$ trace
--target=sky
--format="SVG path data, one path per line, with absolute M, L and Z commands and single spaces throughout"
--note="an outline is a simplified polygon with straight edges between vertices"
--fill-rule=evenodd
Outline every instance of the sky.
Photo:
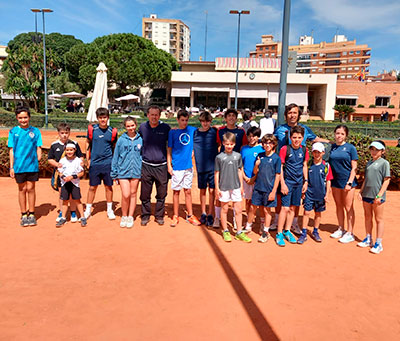
M 133 33 L 141 36 L 141 17 L 148 17 L 152 13 L 157 14 L 159 18 L 168 18 L 179 19 L 188 25 L 191 31 L 191 60 L 196 60 L 205 55 L 205 31 L 207 10 L 207 44 L 206 48 L 207 60 L 213 61 L 217 57 L 235 57 L 237 40 L 237 15 L 228 14 L 231 9 L 250 10 L 250 15 L 241 16 L 241 33 L 240 56 L 247 57 L 250 51 L 255 50 L 255 45 L 261 42 L 261 34 L 273 34 L 276 40 L 281 40 L 284 0 L 271 0 L 267 1 L 257 0 L 205 0 L 201 1 L 187 0 L 12 0 L 0 0 L 0 45 L 7 45 L 8 41 L 20 33 L 34 31 L 35 27 L 34 13 L 30 12 L 30 8 L 51 8 L 54 12 L 45 14 L 46 33 L 56 32 L 72 35 L 88 44 L 97 37 L 114 33 Z M 290 44 L 298 44 L 300 35 L 313 35 L 316 43 L 323 41 L 331 41 L 336 32 L 346 35 L 349 40 L 356 40 L 358 44 L 367 44 L 372 48 L 370 73 L 375 74 L 384 70 L 400 69 L 400 21 L 398 17 L 400 10 L 400 0 L 292 0 L 290 19 Z M 39 12 L 38 21 L 38 30 L 42 32 L 42 20 Z

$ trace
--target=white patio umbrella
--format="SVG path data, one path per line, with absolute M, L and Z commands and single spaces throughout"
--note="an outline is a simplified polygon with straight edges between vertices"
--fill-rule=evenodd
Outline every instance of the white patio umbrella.
M 141 97 L 131 94 L 130 94 L 114 99 L 117 101 L 124 101 L 135 100 L 139 100 L 140 98 Z
M 62 97 L 73 98 L 81 98 L 85 96 L 85 95 L 78 93 L 74 91 L 72 92 L 70 92 L 61 94 Z
M 96 122 L 97 120 L 96 114 L 96 110 L 101 107 L 108 108 L 108 96 L 107 73 L 107 69 L 104 63 L 100 62 L 99 66 L 97 68 L 97 72 L 94 90 L 87 116 L 87 120 L 90 122 Z

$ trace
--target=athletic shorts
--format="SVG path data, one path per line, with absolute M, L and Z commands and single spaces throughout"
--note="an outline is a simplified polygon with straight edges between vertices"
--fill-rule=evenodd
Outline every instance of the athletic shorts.
M 374 204 L 375 199 L 373 198 L 362 197 L 362 199 L 363 201 L 368 203 L 370 204 Z M 381 199 L 381 203 L 382 205 L 385 201 L 384 199 Z
M 211 188 L 215 188 L 214 175 L 214 171 L 209 171 L 211 172 L 198 172 L 197 176 L 198 180 L 198 188 L 201 189 L 207 189 L 207 187 Z
M 68 200 L 71 198 L 70 197 L 75 200 L 77 200 L 81 198 L 81 195 L 80 188 L 76 186 L 71 182 L 66 182 L 62 187 L 61 185 L 60 198 L 62 200 Z
M 173 172 L 171 180 L 171 189 L 177 191 L 183 189 L 181 188 L 187 189 L 191 189 L 192 185 L 193 175 L 193 170 L 191 167 L 190 169 L 182 170 L 173 170 Z
M 275 196 L 274 200 L 270 201 L 268 201 L 268 198 L 270 193 L 258 191 L 259 190 L 254 189 L 251 199 L 252 205 L 258 206 L 271 207 L 276 207 L 277 205 L 277 197 Z
M 229 201 L 236 202 L 240 202 L 242 201 L 242 197 L 240 188 L 238 189 L 236 189 L 224 191 L 220 191 L 221 195 L 219 199 L 220 202 L 231 202 Z
M 285 207 L 296 206 L 300 206 L 301 202 L 302 190 L 303 185 L 296 185 L 286 184 L 289 190 L 287 195 L 285 195 L 281 194 L 281 198 L 282 206 Z
M 348 180 L 349 179 L 335 179 L 335 178 L 331 180 L 331 186 L 335 188 L 344 189 L 347 184 Z M 352 186 L 352 187 L 356 187 L 357 185 L 356 179 L 355 181 L 354 179 Z
M 247 200 L 251 200 L 254 188 L 254 184 L 252 185 L 247 184 L 244 180 L 243 182 L 244 198 Z
M 39 172 L 26 172 L 22 173 L 15 173 L 15 179 L 18 184 L 28 182 L 37 182 L 39 179 Z
M 113 181 L 110 175 L 111 171 L 111 164 L 106 166 L 102 165 L 98 165 L 90 166 L 89 171 L 89 185 L 92 186 L 97 186 L 101 184 L 101 181 L 103 181 L 104 185 L 108 186 L 112 186 L 113 185 Z
M 320 201 L 318 200 L 313 200 L 309 198 L 306 196 L 303 202 L 305 212 L 306 211 L 310 211 L 314 210 L 316 212 L 322 212 L 326 210 L 325 200 Z

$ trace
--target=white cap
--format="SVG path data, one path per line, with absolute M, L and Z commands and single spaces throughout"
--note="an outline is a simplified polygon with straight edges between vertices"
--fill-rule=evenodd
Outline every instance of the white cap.
M 321 142 L 317 142 L 313 144 L 312 147 L 312 151 L 325 152 L 325 150 L 324 146 Z
M 384 150 L 385 148 L 385 146 L 381 143 L 378 141 L 373 141 L 369 146 L 369 148 L 374 147 L 378 150 Z

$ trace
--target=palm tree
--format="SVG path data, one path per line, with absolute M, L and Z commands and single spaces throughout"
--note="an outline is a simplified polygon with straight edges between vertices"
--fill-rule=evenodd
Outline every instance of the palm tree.
M 333 109 L 337 111 L 339 114 L 339 118 L 341 122 L 346 122 L 348 118 L 348 117 L 351 113 L 355 112 L 355 109 L 353 107 L 346 105 L 340 105 L 336 104 Z

